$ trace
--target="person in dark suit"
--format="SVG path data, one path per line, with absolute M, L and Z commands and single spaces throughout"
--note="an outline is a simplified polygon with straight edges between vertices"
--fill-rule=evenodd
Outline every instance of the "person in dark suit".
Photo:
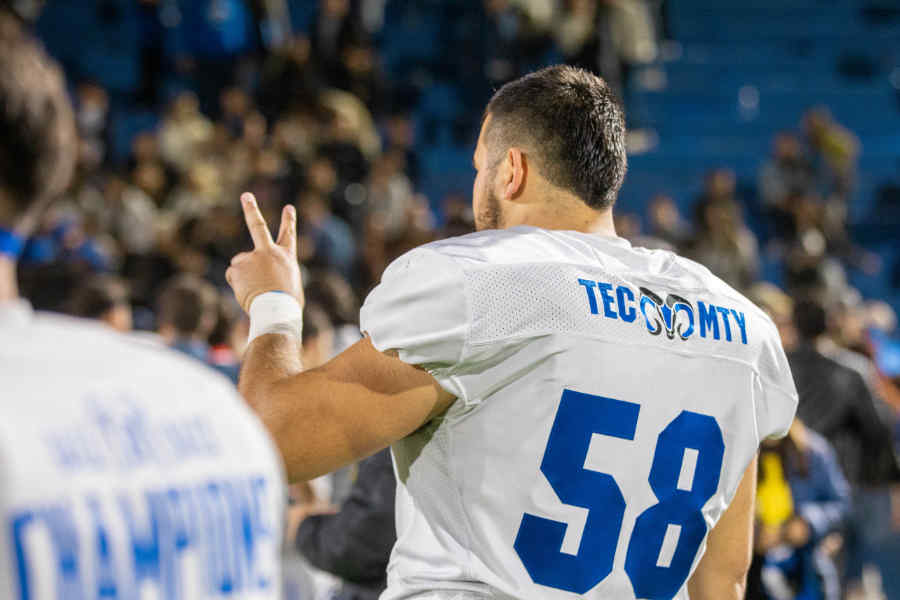
M 386 586 L 386 571 L 392 547 L 396 539 L 394 507 L 396 483 L 389 448 L 359 462 L 357 477 L 350 490 L 349 495 L 338 511 L 333 513 L 315 502 L 293 508 L 289 523 L 297 524 L 294 546 L 311 565 L 337 576 L 344 580 L 335 600 L 376 600 Z
M 890 531 L 889 487 L 900 482 L 900 466 L 894 452 L 890 429 L 880 417 L 870 390 L 859 373 L 822 354 L 815 346 L 826 330 L 826 312 L 820 304 L 811 300 L 801 300 L 794 306 L 794 323 L 798 339 L 797 347 L 787 354 L 799 397 L 797 416 L 810 428 L 828 439 L 834 447 L 837 458 L 854 492 L 854 510 L 845 533 L 846 555 L 844 576 L 850 585 L 861 578 L 863 565 L 867 557 L 877 556 L 878 532 Z

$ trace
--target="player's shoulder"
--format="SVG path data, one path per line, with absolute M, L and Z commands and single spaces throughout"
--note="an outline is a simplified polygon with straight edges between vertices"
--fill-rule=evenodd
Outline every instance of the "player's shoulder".
M 673 255 L 675 264 L 686 274 L 690 274 L 690 279 L 696 287 L 710 297 L 723 299 L 741 307 L 744 311 L 753 316 L 756 321 L 765 325 L 769 333 L 777 335 L 777 330 L 770 316 L 742 293 L 713 273 L 705 266 L 693 260 L 666 250 L 655 250 L 651 251 Z
M 206 386 L 221 387 L 233 392 L 233 386 L 225 377 L 198 361 L 171 349 L 153 335 L 136 332 L 130 333 L 120 333 L 98 322 L 59 314 L 37 311 L 28 326 L 27 341 L 23 351 L 35 354 L 48 361 L 78 362 L 84 370 L 110 373 L 120 370 L 151 377 L 164 377 L 171 380 L 175 377 L 191 384 L 202 383 Z
M 419 246 L 407 252 L 396 260 L 395 263 L 404 263 L 413 261 L 450 261 L 462 264 L 490 263 L 498 258 L 498 249 L 503 249 L 521 242 L 522 234 L 511 230 L 486 230 L 437 240 Z

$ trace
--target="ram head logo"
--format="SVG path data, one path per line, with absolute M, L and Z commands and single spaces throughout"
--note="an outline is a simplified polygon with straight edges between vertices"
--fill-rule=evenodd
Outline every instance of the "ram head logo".
M 669 339 L 674 339 L 677 334 L 681 340 L 685 340 L 694 332 L 694 310 L 692 304 L 684 298 L 675 294 L 669 294 L 664 301 L 660 296 L 647 288 L 640 287 L 641 294 L 640 307 L 648 332 L 653 335 L 659 335 L 664 329 Z

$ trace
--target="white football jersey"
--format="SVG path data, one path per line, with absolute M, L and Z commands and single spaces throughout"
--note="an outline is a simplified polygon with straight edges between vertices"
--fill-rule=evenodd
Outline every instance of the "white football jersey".
M 774 324 L 763 312 L 700 265 L 667 252 L 633 248 L 625 239 L 516 226 L 506 231 L 487 231 L 432 243 L 411 251 L 391 264 L 361 310 L 361 326 L 379 350 L 397 350 L 400 360 L 425 367 L 457 399 L 447 413 L 392 447 L 398 479 L 397 540 L 389 566 L 389 587 L 382 598 L 460 598 L 575 599 L 687 598 L 686 582 L 704 552 L 706 536 L 732 500 L 744 472 L 765 437 L 785 434 L 792 420 L 798 398 Z
M 285 494 L 282 465 L 264 429 L 227 380 L 202 364 L 151 342 L 124 336 L 96 324 L 59 316 L 34 314 L 25 302 L 0 304 L 0 596 L 5 600 L 90 600 L 101 599 L 181 600 L 210 599 L 273 600 L 281 596 L 280 554 Z

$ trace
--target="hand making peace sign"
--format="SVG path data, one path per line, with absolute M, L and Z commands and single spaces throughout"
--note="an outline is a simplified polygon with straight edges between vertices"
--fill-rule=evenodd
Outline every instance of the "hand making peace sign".
M 240 196 L 245 220 L 254 244 L 254 251 L 240 253 L 233 258 L 226 272 L 226 279 L 231 286 L 239 303 L 244 311 L 248 311 L 254 298 L 264 292 L 279 291 L 291 295 L 303 306 L 304 300 L 300 269 L 297 259 L 297 234 L 296 211 L 292 205 L 284 206 L 277 241 L 273 242 L 266 223 L 252 194 L 246 192 Z

